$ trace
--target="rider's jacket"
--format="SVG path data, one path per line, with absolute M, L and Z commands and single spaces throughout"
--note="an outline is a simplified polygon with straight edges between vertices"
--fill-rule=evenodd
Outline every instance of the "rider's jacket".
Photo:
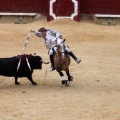
M 50 49 L 58 44 L 59 44 L 63 43 L 62 36 L 62 34 L 61 34 L 56 30 L 51 29 L 46 32 L 46 36 L 42 36 L 42 34 L 37 31 L 35 31 L 35 34 L 36 36 L 44 38 L 46 47 L 48 49 Z

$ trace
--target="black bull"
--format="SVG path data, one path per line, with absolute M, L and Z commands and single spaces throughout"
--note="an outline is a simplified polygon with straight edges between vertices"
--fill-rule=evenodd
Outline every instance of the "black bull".
M 8 58 L 0 58 L 0 75 L 10 77 L 14 77 L 15 79 L 15 84 L 18 85 L 21 83 L 17 82 L 19 76 L 20 77 L 27 77 L 28 79 L 29 80 L 30 80 L 33 85 L 37 85 L 37 83 L 33 81 L 32 76 L 33 70 L 36 69 L 42 69 L 42 63 L 47 64 L 49 63 L 44 62 L 40 56 L 36 56 L 29 54 L 31 55 L 27 55 L 23 54 L 25 55 L 20 55 Z

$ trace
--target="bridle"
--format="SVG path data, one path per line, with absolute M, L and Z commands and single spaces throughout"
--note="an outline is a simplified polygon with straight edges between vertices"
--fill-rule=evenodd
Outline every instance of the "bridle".
M 64 47 L 64 44 L 60 44 L 62 45 L 58 45 L 58 49 L 60 49 L 61 46 L 62 48 L 61 53 L 59 50 L 59 54 L 63 54 L 62 53 L 66 54 L 66 53 L 63 47 Z

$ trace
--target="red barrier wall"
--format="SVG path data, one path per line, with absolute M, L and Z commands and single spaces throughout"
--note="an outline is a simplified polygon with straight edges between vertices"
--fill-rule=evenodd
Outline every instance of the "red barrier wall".
M 0 0 L 0 12 L 13 12 L 18 13 L 16 12 L 21 13 L 19 12 L 26 13 L 41 13 L 46 14 L 47 12 L 47 0 Z
M 48 12 L 48 5 L 50 0 L 0 0 L 0 12 L 21 12 L 26 13 L 24 12 L 31 13 L 40 13 L 47 14 Z M 79 6 L 79 11 L 81 11 L 81 13 L 88 14 L 97 14 L 95 13 L 104 14 L 120 14 L 120 0 L 78 0 L 80 5 L 79 4 L 80 8 Z M 59 15 L 60 14 L 64 14 L 62 13 L 57 13 L 57 9 L 55 12 Z M 64 1 L 66 0 L 62 0 L 60 1 Z M 63 5 L 64 6 L 66 3 L 63 4 Z M 68 13 L 63 13 L 66 14 Z
M 96 13 L 101 14 L 120 14 L 120 0 L 81 0 L 81 13 L 88 14 L 98 14 Z
M 65 0 L 63 3 L 63 0 L 55 0 L 57 1 L 52 0 L 50 1 L 48 1 L 48 9 L 47 20 L 50 21 L 54 19 L 61 18 L 68 18 L 78 21 L 80 21 L 80 0 L 72 0 L 74 1 L 70 0 Z

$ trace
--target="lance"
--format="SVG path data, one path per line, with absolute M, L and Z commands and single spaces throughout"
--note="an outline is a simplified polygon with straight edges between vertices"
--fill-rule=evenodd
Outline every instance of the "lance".
M 30 37 L 31 32 L 29 32 L 28 36 L 23 47 L 23 49 L 24 51 L 28 43 L 28 41 Z

